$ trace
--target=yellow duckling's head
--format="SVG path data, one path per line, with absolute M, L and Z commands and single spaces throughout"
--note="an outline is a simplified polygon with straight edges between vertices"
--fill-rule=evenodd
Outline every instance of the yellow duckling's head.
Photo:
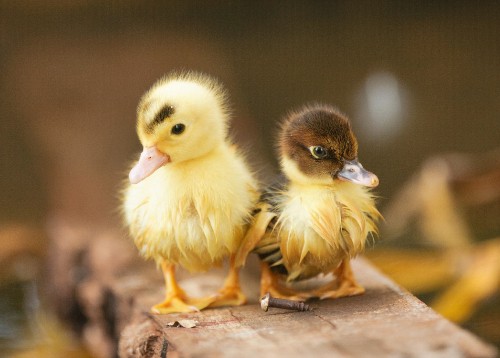
M 283 172 L 291 181 L 306 184 L 329 184 L 336 180 L 347 181 L 367 187 L 376 187 L 379 182 L 376 175 L 364 169 L 357 159 L 358 151 L 358 144 L 348 119 L 340 111 L 330 106 L 317 104 L 304 107 L 298 111 L 290 113 L 283 122 L 280 134 L 279 147 Z
M 144 149 L 138 162 L 130 172 L 129 177 L 132 184 L 140 182 L 161 167 L 170 163 L 178 163 L 203 156 L 208 153 L 225 140 L 227 134 L 228 118 L 229 118 L 225 92 L 219 83 L 211 77 L 196 72 L 173 73 L 157 81 L 150 90 L 145 93 L 138 106 L 137 113 L 137 132 Z

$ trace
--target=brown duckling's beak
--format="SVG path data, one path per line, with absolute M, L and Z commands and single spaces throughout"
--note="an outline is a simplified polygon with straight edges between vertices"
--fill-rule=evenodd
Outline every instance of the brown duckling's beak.
M 136 184 L 143 180 L 149 176 L 162 166 L 170 162 L 170 156 L 166 154 L 159 151 L 155 146 L 150 147 L 145 147 L 143 151 L 140 156 L 139 160 L 129 173 L 129 179 L 132 184 Z
M 351 161 L 346 161 L 342 169 L 336 175 L 340 180 L 349 181 L 353 183 L 368 187 L 374 187 L 378 186 L 379 182 L 378 177 L 374 174 L 364 169 L 362 165 L 356 159 Z

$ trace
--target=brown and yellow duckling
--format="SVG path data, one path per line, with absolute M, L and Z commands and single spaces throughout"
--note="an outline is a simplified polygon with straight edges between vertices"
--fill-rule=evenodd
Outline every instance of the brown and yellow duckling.
M 229 117 L 225 92 L 215 80 L 205 75 L 190 72 L 170 75 L 160 79 L 142 98 L 137 109 L 137 132 L 144 149 L 138 161 L 130 172 L 130 183 L 124 191 L 123 208 L 125 219 L 131 235 L 142 256 L 154 259 L 163 271 L 166 287 L 166 299 L 152 308 L 152 312 L 161 313 L 194 311 L 209 307 L 245 304 L 245 297 L 240 289 L 238 269 L 234 264 L 234 256 L 239 247 L 251 218 L 251 213 L 258 198 L 255 181 L 242 156 L 226 137 Z M 193 299 L 176 283 L 175 270 L 179 265 L 192 272 L 202 272 L 219 265 L 229 257 L 229 273 L 221 290 L 216 294 L 205 298 Z
M 356 282 L 351 269 L 350 260 L 364 250 L 367 237 L 377 232 L 376 222 L 380 217 L 370 190 L 379 184 L 377 176 L 363 168 L 358 161 L 358 144 L 347 118 L 335 108 L 325 105 L 310 105 L 290 114 L 282 123 L 278 145 L 283 175 L 277 183 L 269 187 L 263 194 L 252 226 L 238 255 L 238 263 L 242 263 L 250 250 L 254 249 L 262 261 L 261 294 L 269 292 L 276 297 L 295 299 L 303 299 L 312 297 L 331 298 L 361 294 L 365 290 Z M 292 288 L 287 284 L 329 273 L 334 273 L 336 280 L 312 291 L 300 291 Z

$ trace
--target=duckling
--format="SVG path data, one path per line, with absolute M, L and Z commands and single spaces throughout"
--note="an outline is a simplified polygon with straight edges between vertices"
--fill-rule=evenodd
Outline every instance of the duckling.
M 278 145 L 282 176 L 262 194 L 253 223 L 237 256 L 237 264 L 243 264 L 247 253 L 253 249 L 260 257 L 262 266 L 261 285 L 261 294 L 269 293 L 276 297 L 295 299 L 305 299 L 313 297 L 332 298 L 361 294 L 365 291 L 356 281 L 351 268 L 350 260 L 364 250 L 367 237 L 377 233 L 376 222 L 381 216 L 375 205 L 374 198 L 370 190 L 378 185 L 379 181 L 376 175 L 364 169 L 358 161 L 358 143 L 347 117 L 331 105 L 313 104 L 289 114 L 282 123 Z M 337 279 L 316 289 L 308 291 L 293 289 L 291 283 L 332 272 Z
M 156 82 L 140 101 L 137 111 L 137 133 L 144 150 L 128 175 L 130 182 L 124 191 L 123 206 L 125 220 L 135 244 L 143 257 L 154 260 L 162 269 L 166 286 L 166 299 L 152 308 L 154 313 L 187 312 L 196 311 L 208 307 L 243 304 L 246 300 L 239 283 L 239 267 L 235 266 L 234 256 L 244 236 L 258 197 L 257 184 L 242 155 L 227 137 L 229 114 L 225 90 L 217 81 L 206 75 L 193 72 L 172 73 Z M 180 265 L 191 272 L 204 272 L 220 264 L 229 257 L 229 271 L 222 288 L 217 294 L 197 299 L 189 297 L 176 282 L 175 268 Z

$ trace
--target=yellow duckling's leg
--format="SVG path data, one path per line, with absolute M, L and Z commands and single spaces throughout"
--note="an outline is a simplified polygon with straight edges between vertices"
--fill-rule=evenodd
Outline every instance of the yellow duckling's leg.
M 260 291 L 261 297 L 268 293 L 275 298 L 280 298 L 300 301 L 305 300 L 311 297 L 309 294 L 295 290 L 284 285 L 280 283 L 280 279 L 279 274 L 273 273 L 268 263 L 262 261 L 261 266 L 261 274 Z
M 197 302 L 188 298 L 186 294 L 178 284 L 175 278 L 175 265 L 169 264 L 162 262 L 161 265 L 165 281 L 166 289 L 166 296 L 164 301 L 152 307 L 151 310 L 153 313 L 164 314 L 179 312 L 189 312 L 198 311 L 206 307 L 209 302 L 205 305 L 201 302 Z
M 237 306 L 242 305 L 246 303 L 246 298 L 241 290 L 239 282 L 239 268 L 235 264 L 235 255 L 231 255 L 230 259 L 229 270 L 228 276 L 226 278 L 223 286 L 214 297 L 215 300 L 208 307 L 233 306 Z
M 321 299 L 330 298 L 338 298 L 342 297 L 359 295 L 364 293 L 365 289 L 356 282 L 351 266 L 349 259 L 344 259 L 341 263 L 334 271 L 336 277 L 335 281 L 315 291 L 313 295 Z

